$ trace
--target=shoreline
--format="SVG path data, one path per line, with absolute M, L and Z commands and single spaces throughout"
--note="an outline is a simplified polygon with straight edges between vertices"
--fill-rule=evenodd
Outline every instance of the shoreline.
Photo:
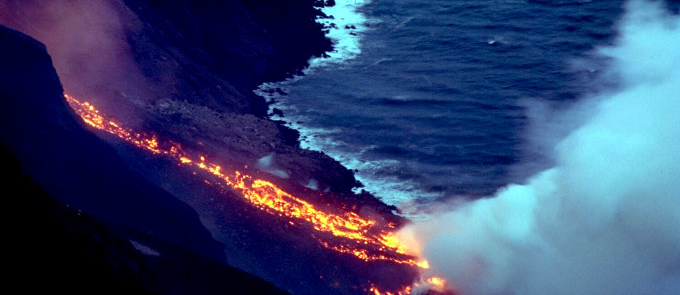
M 286 102 L 288 94 L 295 83 L 325 68 L 344 67 L 362 54 L 361 44 L 364 37 L 363 33 L 369 30 L 369 24 L 378 21 L 367 18 L 361 11 L 366 5 L 371 4 L 370 0 L 355 1 L 351 0 L 334 1 L 343 7 L 327 7 L 320 10 L 328 17 L 319 18 L 317 22 L 324 25 L 325 36 L 333 42 L 333 49 L 322 56 L 311 58 L 308 66 L 303 69 L 302 73 L 277 82 L 266 82 L 258 86 L 254 92 L 265 99 L 268 104 L 268 118 L 275 121 L 299 134 L 298 138 L 301 148 L 324 153 L 340 163 L 344 167 L 352 171 L 354 177 L 361 185 L 353 188 L 352 192 L 359 194 L 367 192 L 381 202 L 393 208 L 396 215 L 412 220 L 417 220 L 425 218 L 423 214 L 418 212 L 418 206 L 413 204 L 414 196 L 425 196 L 432 199 L 442 197 L 440 193 L 424 191 L 412 182 L 405 183 L 395 178 L 374 178 L 372 172 L 386 167 L 394 166 L 393 162 L 388 160 L 368 161 L 358 161 L 355 153 L 349 153 L 336 148 L 339 143 L 333 140 L 333 134 L 336 130 L 305 126 L 307 119 L 304 115 L 300 115 L 295 105 Z

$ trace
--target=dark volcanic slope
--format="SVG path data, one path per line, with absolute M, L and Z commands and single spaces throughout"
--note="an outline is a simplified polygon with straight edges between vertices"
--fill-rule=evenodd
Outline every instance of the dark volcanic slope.
M 102 224 L 90 215 L 72 207 L 56 202 L 34 182 L 28 177 L 22 174 L 19 162 L 5 149 L 0 147 L 0 166 L 5 190 L 17 192 L 6 195 L 3 229 L 6 239 L 10 241 L 4 251 L 13 258 L 5 260 L 5 267 L 11 270 L 5 290 L 21 290 L 27 293 L 41 292 L 77 294 L 96 294 L 100 293 L 135 294 L 288 294 L 267 282 L 229 266 L 200 256 L 141 233 L 132 234 L 133 240 L 153 247 L 160 256 L 144 255 L 134 248 L 126 235 L 106 224 Z
M 226 81 L 245 97 L 225 97 L 217 93 L 207 93 L 203 90 L 213 89 L 218 92 L 209 80 L 189 79 L 195 85 L 183 85 L 201 94 L 199 98 L 202 105 L 214 95 L 215 105 L 230 106 L 229 111 L 248 113 L 263 116 L 267 108 L 263 99 L 250 94 L 251 90 L 263 82 L 280 80 L 303 67 L 311 56 L 318 55 L 330 49 L 330 44 L 321 32 L 321 25 L 313 21 L 318 13 L 313 6 L 314 0 L 288 1 L 269 0 L 263 1 L 227 1 L 221 0 L 199 1 L 183 0 L 179 1 L 125 0 L 125 4 L 136 14 L 143 24 L 143 29 L 130 36 L 137 59 L 149 75 L 154 75 L 154 69 L 166 67 L 168 63 L 149 53 L 164 53 L 181 61 L 182 76 L 205 78 L 207 71 Z M 154 52 L 151 46 L 157 46 Z
M 287 294 L 268 283 L 225 264 L 221 247 L 201 225 L 195 212 L 162 190 L 144 181 L 127 167 L 110 147 L 77 124 L 61 96 L 61 86 L 43 46 L 25 35 L 0 26 L 0 119 L 3 129 L 0 140 L 5 208 L 3 227 L 9 244 L 10 285 L 25 291 L 51 290 L 80 294 L 99 293 L 103 290 L 128 294 Z M 144 255 L 133 247 L 130 240 L 151 248 L 152 255 Z

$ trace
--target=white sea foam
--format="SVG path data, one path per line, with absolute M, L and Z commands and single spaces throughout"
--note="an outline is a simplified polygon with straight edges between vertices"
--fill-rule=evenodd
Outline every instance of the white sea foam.
M 306 75 L 311 74 L 314 69 L 332 64 L 336 65 L 340 65 L 358 56 L 361 52 L 361 33 L 367 29 L 366 25 L 367 19 L 359 10 L 363 5 L 367 4 L 370 0 L 338 0 L 334 6 L 320 8 L 320 11 L 324 13 L 327 17 L 321 17 L 317 19 L 317 22 L 324 25 L 328 30 L 326 35 L 332 42 L 333 49 L 324 56 L 320 57 L 315 57 L 309 60 L 309 66 L 302 71 Z M 271 82 L 263 83 L 254 91 L 256 94 L 266 98 L 270 101 L 279 101 L 282 96 L 278 93 L 273 92 L 276 88 L 287 90 L 289 85 L 299 80 L 303 76 L 296 75 L 283 81 Z M 285 105 L 279 103 L 270 105 L 270 112 L 273 108 L 286 109 Z M 284 119 L 279 117 L 273 119 Z
M 300 144 L 302 148 L 323 152 L 336 160 L 349 169 L 357 171 L 355 175 L 356 179 L 362 183 L 364 187 L 355 189 L 356 194 L 363 189 L 373 194 L 387 204 L 397 206 L 401 211 L 403 216 L 416 220 L 422 219 L 424 216 L 415 199 L 428 199 L 433 200 L 439 198 L 441 194 L 428 192 L 418 189 L 415 182 L 401 180 L 396 177 L 382 175 L 378 176 L 379 171 L 392 170 L 400 164 L 397 160 L 386 159 L 378 160 L 362 160 L 360 156 L 369 149 L 376 146 L 366 146 L 359 148 L 352 144 L 341 141 L 334 135 L 343 131 L 339 129 L 315 128 L 304 124 L 310 120 L 296 107 L 285 103 L 285 96 L 277 92 L 271 92 L 266 95 L 276 101 L 270 107 L 282 110 L 286 117 L 272 115 L 272 119 L 285 121 L 287 126 L 300 132 Z M 275 87 L 288 91 L 288 83 L 270 83 Z
M 308 70 L 316 67 L 323 66 L 333 63 L 339 64 L 355 57 L 361 53 L 361 42 L 360 33 L 366 30 L 367 18 L 358 10 L 370 1 L 367 0 L 338 0 L 334 6 L 321 8 L 321 11 L 329 17 L 327 18 L 320 18 L 316 21 L 330 28 L 326 36 L 333 41 L 333 50 L 327 53 L 328 57 L 315 58 L 310 61 L 310 66 Z
M 370 147 L 356 148 L 352 149 L 350 144 L 338 141 L 334 135 L 342 131 L 335 129 L 316 128 L 305 124 L 310 121 L 302 111 L 287 102 L 286 95 L 276 90 L 279 89 L 286 93 L 290 92 L 291 86 L 300 80 L 304 76 L 294 76 L 284 81 L 264 83 L 258 87 L 255 93 L 267 99 L 270 104 L 270 114 L 275 109 L 279 109 L 284 113 L 285 117 L 274 114 L 271 119 L 285 121 L 287 126 L 300 132 L 302 148 L 323 152 L 335 159 L 349 169 L 358 171 L 354 176 L 365 186 L 355 191 L 363 189 L 375 195 L 385 203 L 399 207 L 402 211 L 404 216 L 414 219 L 419 219 L 418 210 L 413 201 L 417 198 L 435 199 L 441 195 L 433 193 L 428 193 L 418 189 L 415 183 L 400 180 L 395 177 L 383 176 L 375 176 L 378 171 L 398 166 L 398 161 L 389 159 L 364 161 L 358 157 Z M 306 75 L 313 74 L 317 68 L 329 66 L 342 66 L 361 54 L 361 41 L 362 33 L 368 29 L 367 24 L 377 21 L 368 18 L 359 10 L 370 0 L 337 0 L 335 6 L 320 9 L 327 17 L 316 20 L 328 28 L 327 37 L 333 42 L 333 50 L 329 52 L 323 57 L 314 58 L 309 61 L 309 67 L 302 71 Z

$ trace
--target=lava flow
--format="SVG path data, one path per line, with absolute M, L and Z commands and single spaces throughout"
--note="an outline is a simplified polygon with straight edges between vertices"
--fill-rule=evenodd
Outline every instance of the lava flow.
M 78 100 L 66 94 L 65 99 L 85 123 L 96 129 L 104 131 L 151 153 L 171 157 L 180 165 L 187 166 L 204 172 L 214 179 L 210 182 L 235 191 L 255 207 L 272 215 L 289 218 L 289 224 L 307 224 L 321 234 L 314 236 L 323 247 L 337 252 L 351 255 L 366 262 L 375 261 L 384 261 L 418 267 L 425 269 L 429 267 L 427 261 L 420 261 L 408 254 L 402 244 L 394 234 L 394 225 L 389 224 L 386 226 L 352 212 L 332 213 L 319 209 L 312 204 L 288 193 L 269 181 L 258 179 L 238 171 L 223 171 L 222 167 L 206 160 L 205 155 L 192 156 L 182 149 L 181 145 L 171 141 L 159 142 L 158 137 L 149 133 L 137 133 L 112 120 L 107 119 L 90 103 Z M 394 292 L 381 292 L 374 286 L 367 290 L 373 294 L 409 294 L 412 287 L 408 286 L 402 290 Z M 325 236 L 332 236 L 332 238 L 322 238 Z

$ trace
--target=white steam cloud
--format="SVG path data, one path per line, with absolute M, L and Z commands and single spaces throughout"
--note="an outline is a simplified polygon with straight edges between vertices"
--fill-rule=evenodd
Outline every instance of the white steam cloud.
M 274 157 L 274 153 L 271 153 L 261 158 L 256 162 L 255 167 L 263 171 L 268 173 L 285 179 L 289 178 L 289 173 L 278 168 L 275 162 Z
M 611 61 L 610 75 L 618 80 L 619 88 L 584 102 L 594 106 L 584 117 L 584 123 L 560 141 L 555 148 L 555 167 L 534 176 L 525 185 L 511 185 L 499 191 L 494 197 L 453 205 L 453 211 L 436 214 L 428 221 L 421 222 L 404 229 L 402 234 L 411 236 L 421 244 L 421 254 L 430 261 L 432 273 L 446 277 L 456 290 L 465 295 L 488 294 L 544 295 L 549 294 L 639 294 L 680 295 L 680 17 L 667 12 L 661 3 L 636 0 L 628 3 L 626 14 L 619 24 L 620 34 L 614 46 L 599 49 L 598 53 Z

